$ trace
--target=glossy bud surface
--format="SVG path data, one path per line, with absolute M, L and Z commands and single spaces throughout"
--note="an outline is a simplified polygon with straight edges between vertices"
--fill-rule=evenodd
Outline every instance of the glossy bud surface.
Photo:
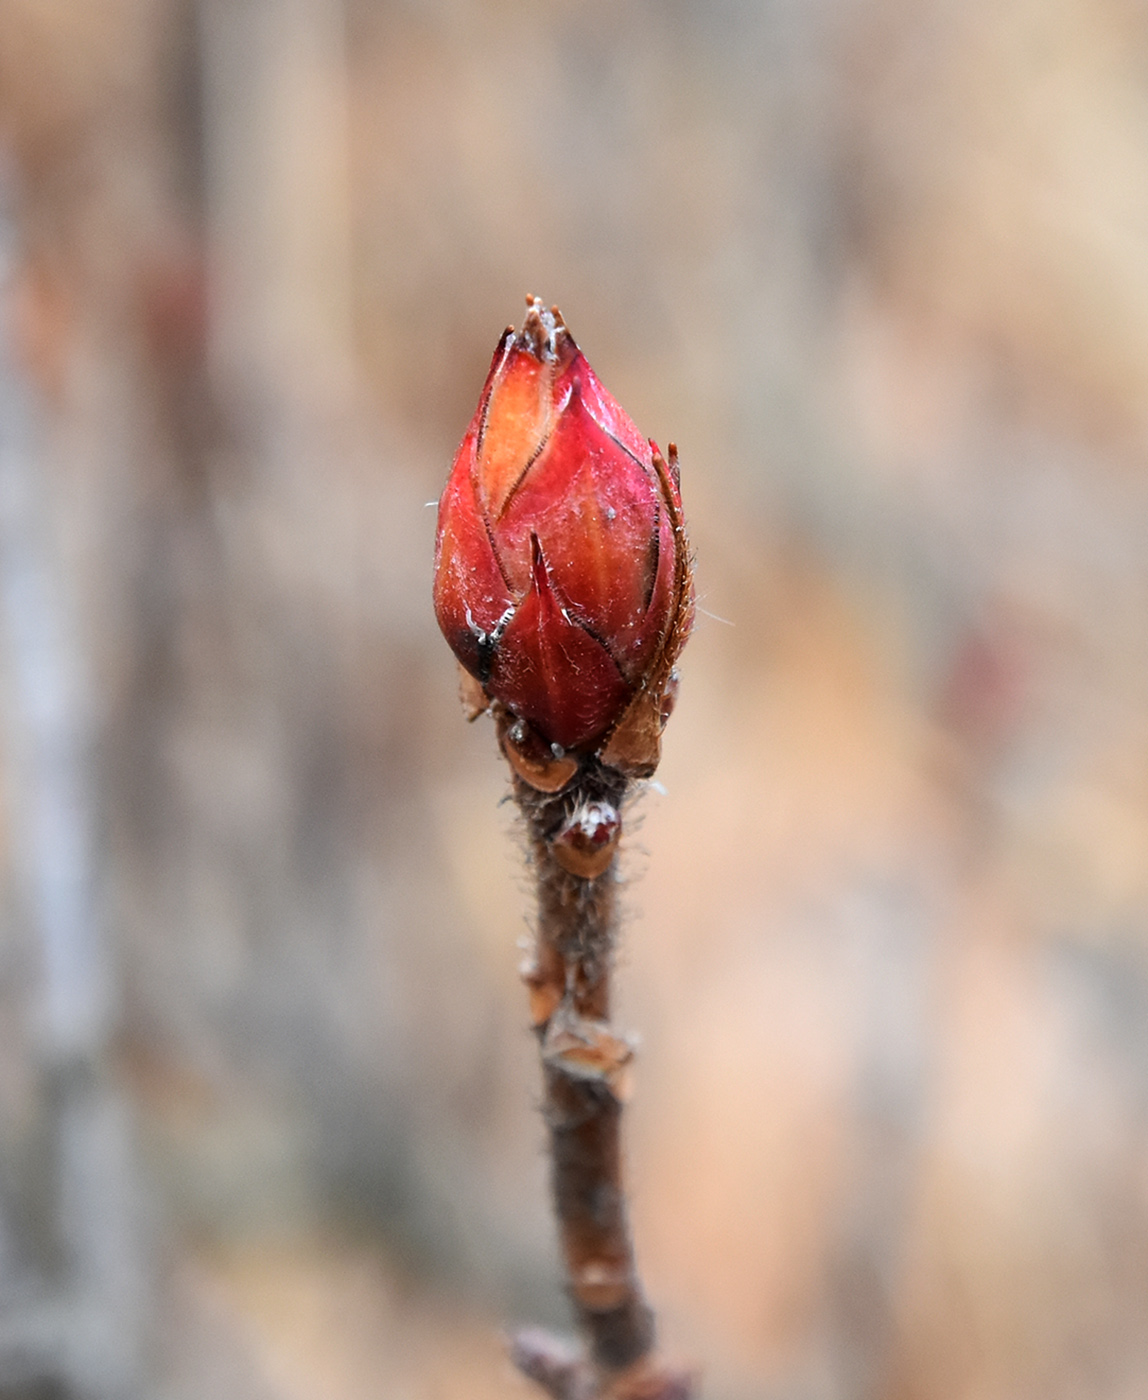
M 656 765 L 657 738 L 672 696 L 672 666 L 693 622 L 693 594 L 673 448 L 667 464 L 598 381 L 558 314 L 532 298 L 521 333 L 508 330 L 498 345 L 476 414 L 463 440 L 439 505 L 434 598 L 438 623 L 458 659 L 488 699 L 530 726 L 534 737 L 553 750 L 585 754 L 600 751 L 626 722 L 639 735 L 616 746 L 633 772 Z

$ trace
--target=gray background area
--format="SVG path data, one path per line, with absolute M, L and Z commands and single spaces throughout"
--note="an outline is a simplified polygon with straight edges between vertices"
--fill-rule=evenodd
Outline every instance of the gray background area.
M 661 770 L 628 835 L 622 1022 L 643 1036 L 628 1145 L 639 1253 L 669 1350 L 703 1366 L 707 1400 L 1130 1400 L 1148 1386 L 1148 16 L 1131 0 L 590 0 L 560 7 L 541 0 L 0 0 L 0 1398 L 8 1400 L 482 1400 L 528 1394 L 502 1357 L 502 1325 L 564 1318 L 546 1199 L 534 1058 L 517 970 L 529 898 L 490 723 L 466 726 L 428 601 L 433 509 L 500 333 L 532 292 L 558 304 L 598 374 L 646 434 L 679 443 L 702 605 Z

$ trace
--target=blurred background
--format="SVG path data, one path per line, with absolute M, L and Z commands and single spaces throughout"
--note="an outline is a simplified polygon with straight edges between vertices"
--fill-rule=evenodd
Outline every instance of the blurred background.
M 707 1400 L 1132 1400 L 1148 1390 L 1148 12 L 1131 0 L 585 0 L 577 6 L 502 0 L 0 0 L 0 1395 L 5 1400 L 474 1400 L 530 1394 L 503 1359 L 503 1326 L 565 1319 L 546 1195 L 535 1057 L 516 971 L 530 900 L 490 722 L 467 727 L 429 601 L 433 508 L 500 334 L 531 292 L 558 303 L 595 370 L 646 433 L 680 444 L 702 607 L 661 769 L 627 841 L 621 1024 L 643 1036 L 628 1142 L 638 1252 L 668 1350 L 703 1367 Z

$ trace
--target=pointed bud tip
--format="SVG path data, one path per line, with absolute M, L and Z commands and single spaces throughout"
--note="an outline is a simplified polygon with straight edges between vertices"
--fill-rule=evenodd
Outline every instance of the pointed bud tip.
M 519 345 L 530 352 L 539 360 L 554 361 L 560 358 L 562 350 L 568 345 L 573 347 L 573 341 L 557 306 L 546 309 L 539 297 L 528 294 L 526 298 L 527 311 L 518 340 Z
M 532 531 L 530 536 L 531 546 L 531 575 L 534 586 L 541 593 L 549 593 L 549 578 L 548 571 L 538 535 Z

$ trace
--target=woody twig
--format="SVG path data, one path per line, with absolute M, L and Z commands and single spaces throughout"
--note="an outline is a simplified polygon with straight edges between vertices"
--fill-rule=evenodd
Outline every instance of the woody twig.
M 677 687 L 675 663 L 692 625 L 694 597 L 674 446 L 664 459 L 600 384 L 557 313 L 531 298 L 522 332 L 507 331 L 499 343 L 478 410 L 459 451 L 439 508 L 434 597 L 438 621 L 461 665 L 463 703 L 470 717 L 491 710 L 527 832 L 538 898 L 537 945 L 524 973 L 542 1064 L 554 1203 L 570 1295 L 584 1345 L 580 1351 L 537 1330 L 519 1334 L 511 1347 L 517 1365 L 556 1400 L 689 1400 L 689 1376 L 666 1366 L 655 1352 L 654 1319 L 635 1268 L 622 1179 L 621 1121 L 631 1073 L 633 1047 L 610 1023 L 610 979 L 617 933 L 617 854 L 624 801 L 631 782 L 652 775 Z
M 538 891 L 537 946 L 523 976 L 529 990 L 531 1018 L 540 1046 L 544 1080 L 544 1114 L 549 1135 L 552 1191 L 571 1297 L 588 1353 L 580 1365 L 544 1334 L 529 1331 L 515 1339 L 515 1362 L 559 1400 L 605 1395 L 647 1400 L 686 1400 L 689 1380 L 653 1361 L 654 1317 L 643 1295 L 632 1248 L 622 1176 L 621 1121 L 631 1076 L 632 1046 L 610 1023 L 610 981 L 616 932 L 616 845 L 627 781 L 618 772 L 593 761 L 560 794 L 544 795 L 516 777 L 515 796 L 526 822 Z

